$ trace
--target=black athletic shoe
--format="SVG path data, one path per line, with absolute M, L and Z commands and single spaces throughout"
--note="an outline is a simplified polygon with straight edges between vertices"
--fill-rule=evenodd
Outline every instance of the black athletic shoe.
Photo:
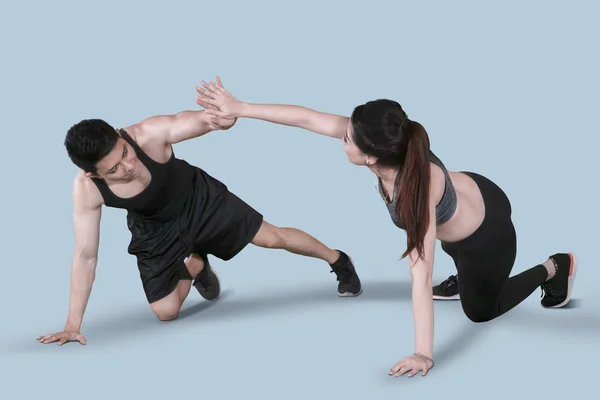
M 542 298 L 541 303 L 543 307 L 558 308 L 565 306 L 569 301 L 571 297 L 574 282 L 577 270 L 577 260 L 575 254 L 571 253 L 561 253 L 550 256 L 557 268 L 555 276 L 541 285 L 542 291 Z
M 360 280 L 355 270 L 355 268 L 349 256 L 342 251 L 338 250 L 340 253 L 339 259 L 334 263 L 329 265 L 332 269 L 332 274 L 334 271 L 337 276 L 338 286 L 338 296 L 344 297 L 359 296 L 362 292 L 362 288 Z
M 437 300 L 453 300 L 460 299 L 458 284 L 458 275 L 451 275 L 450 277 L 438 285 L 433 287 L 433 298 Z
M 213 301 L 218 299 L 220 295 L 220 280 L 217 274 L 205 260 L 205 265 L 201 272 L 197 275 L 193 283 L 193 285 L 204 299 Z

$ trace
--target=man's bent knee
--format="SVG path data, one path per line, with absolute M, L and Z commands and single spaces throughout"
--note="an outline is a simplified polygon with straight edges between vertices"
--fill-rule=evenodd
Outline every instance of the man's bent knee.
M 177 289 L 170 294 L 164 298 L 155 302 L 150 305 L 152 310 L 155 314 L 158 319 L 162 321 L 169 321 L 178 318 L 181 307 L 180 299 L 179 294 Z
M 177 319 L 179 315 L 179 313 L 156 312 L 155 313 L 155 314 L 160 321 L 169 321 Z

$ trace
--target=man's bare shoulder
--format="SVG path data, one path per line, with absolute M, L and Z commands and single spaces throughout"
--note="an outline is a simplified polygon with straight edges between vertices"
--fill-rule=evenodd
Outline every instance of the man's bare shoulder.
M 94 209 L 102 206 L 104 202 L 101 194 L 99 190 L 92 180 L 87 176 L 83 170 L 80 170 L 75 177 L 73 185 L 73 202 L 86 208 Z
M 137 144 L 141 146 L 146 143 L 151 136 L 151 129 L 144 125 L 144 121 L 131 125 L 122 128 Z
M 145 153 L 157 162 L 166 162 L 171 155 L 171 148 L 166 139 L 167 133 L 165 130 L 166 122 L 161 124 L 161 122 L 156 120 L 159 119 L 163 116 L 156 116 L 147 119 L 135 124 L 122 128 L 136 143 Z
M 123 128 L 141 147 L 148 145 L 160 145 L 164 146 L 166 143 L 166 138 L 173 122 L 173 115 L 157 115 L 145 119 L 139 122 Z

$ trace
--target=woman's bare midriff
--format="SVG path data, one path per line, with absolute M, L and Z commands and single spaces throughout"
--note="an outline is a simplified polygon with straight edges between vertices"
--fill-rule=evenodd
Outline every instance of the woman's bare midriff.
M 456 192 L 457 198 L 457 208 L 455 213 L 449 221 L 437 227 L 437 237 L 440 241 L 453 242 L 459 241 L 466 238 L 476 231 L 483 221 L 485 214 L 485 205 L 479 188 L 475 182 L 468 176 L 459 172 L 450 172 L 450 176 Z

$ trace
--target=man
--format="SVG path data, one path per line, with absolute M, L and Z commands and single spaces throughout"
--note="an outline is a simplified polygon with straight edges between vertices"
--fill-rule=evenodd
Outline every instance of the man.
M 173 115 L 154 116 L 118 131 L 101 119 L 83 120 L 69 129 L 64 143 L 71 161 L 82 170 L 75 177 L 73 189 L 75 244 L 71 273 L 71 286 L 68 317 L 63 332 L 40 336 L 37 341 L 45 344 L 55 342 L 61 345 L 70 341 L 87 342 L 80 329 L 95 276 L 98 253 L 101 206 L 127 209 L 127 223 L 132 236 L 127 252 L 136 256 L 141 280 L 149 304 L 158 319 L 165 321 L 177 318 L 182 305 L 193 285 L 205 300 L 216 300 L 220 293 L 220 280 L 206 258 L 209 254 L 226 261 L 234 257 L 249 243 L 265 248 L 284 249 L 290 252 L 326 261 L 337 275 L 339 296 L 357 296 L 362 292 L 361 283 L 351 260 L 344 252 L 331 249 L 310 235 L 297 229 L 276 227 L 263 220 L 263 216 L 228 190 L 225 185 L 201 169 L 175 157 L 172 144 L 201 136 L 213 130 L 231 128 L 236 121 L 213 117 L 201 111 L 183 111 Z

